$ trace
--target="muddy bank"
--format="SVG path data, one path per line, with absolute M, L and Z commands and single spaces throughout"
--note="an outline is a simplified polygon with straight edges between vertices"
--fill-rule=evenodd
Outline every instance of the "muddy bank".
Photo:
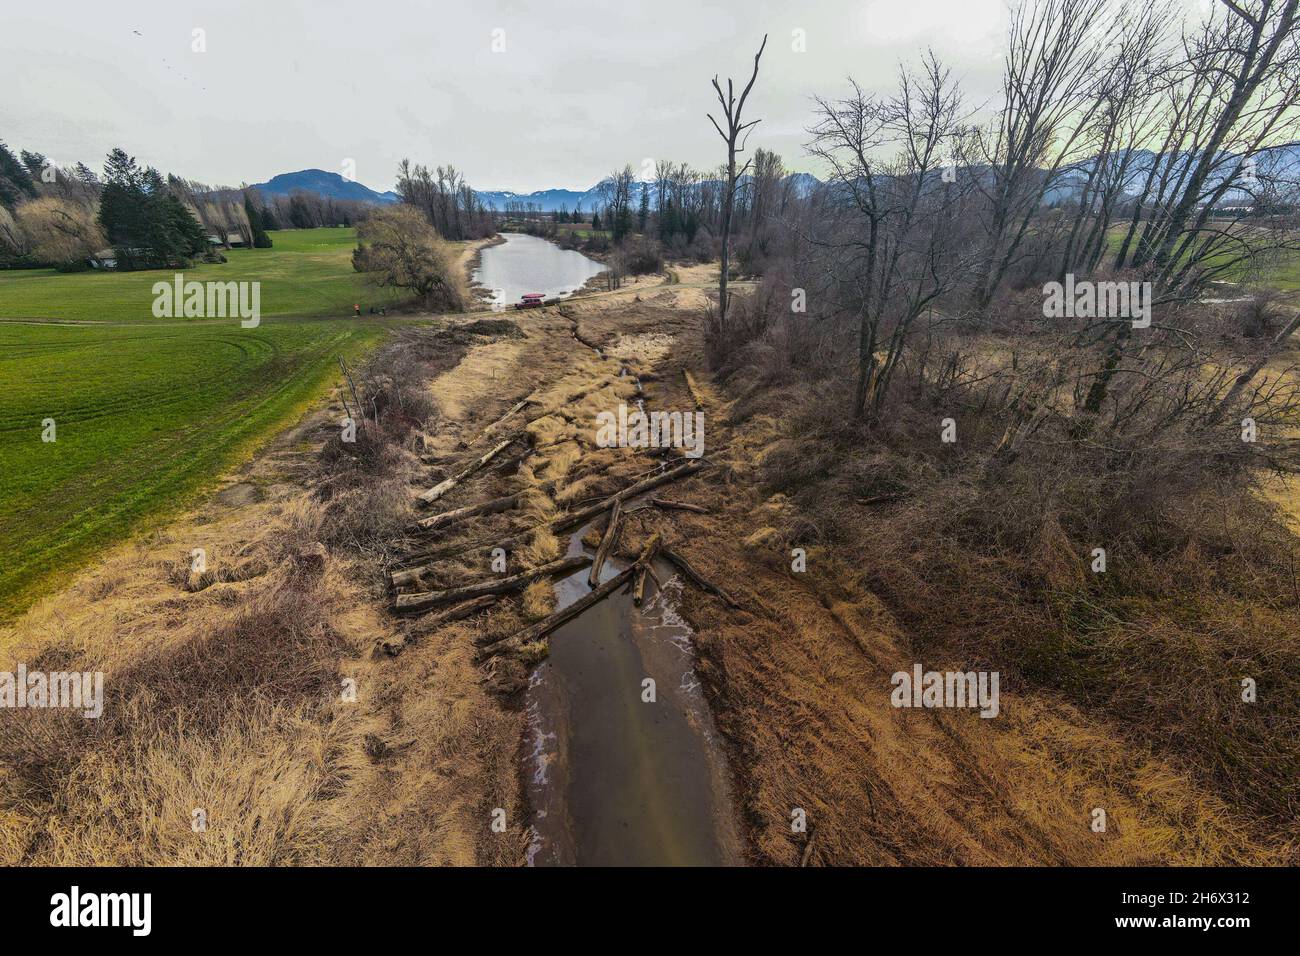
M 475 241 L 460 258 L 459 265 L 470 293 L 470 301 L 467 306 L 471 310 L 490 307 L 493 292 L 476 281 L 475 276 L 481 266 L 482 254 L 485 249 L 502 244 L 506 241 L 505 237 L 498 233 L 486 239 Z

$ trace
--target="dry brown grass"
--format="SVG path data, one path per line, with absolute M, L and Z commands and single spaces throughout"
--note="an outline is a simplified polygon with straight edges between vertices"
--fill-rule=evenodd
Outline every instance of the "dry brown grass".
M 835 362 L 789 375 L 790 360 L 764 340 L 741 348 L 721 364 L 728 395 L 725 466 L 732 478 L 731 537 L 768 568 L 761 574 L 702 532 L 696 548 L 713 571 L 747 593 L 758 611 L 739 624 L 710 605 L 696 610 L 710 680 L 738 759 L 748 770 L 747 809 L 766 861 L 792 862 L 800 850 L 788 827 L 788 808 L 813 802 L 823 823 L 814 848 L 822 862 L 1295 863 L 1300 839 L 1295 823 L 1300 773 L 1300 654 L 1290 638 L 1300 621 L 1293 574 L 1298 542 L 1250 491 L 1250 474 L 1236 468 L 1206 468 L 1214 453 L 1171 442 L 1116 464 L 1105 447 L 1065 455 L 1050 429 L 1008 461 L 987 461 L 1006 425 L 996 417 L 1004 407 L 972 390 L 929 405 L 921 394 L 892 404 L 884 421 L 870 433 L 847 422 L 848 386 Z M 1002 673 L 1003 716 L 990 722 L 962 713 L 896 711 L 887 705 L 888 675 L 917 663 L 939 670 L 997 669 Z M 938 421 L 957 411 L 962 437 L 956 448 L 940 445 Z M 1240 680 L 1249 675 L 1272 690 L 1254 706 L 1242 703 Z M 1111 823 L 1106 835 L 1087 828 L 1091 807 L 1106 807 Z M 809 572 L 789 572 L 789 548 L 807 548 Z M 1091 573 L 1091 548 L 1108 547 L 1108 573 Z
M 492 835 L 486 825 L 495 806 L 521 821 L 514 757 L 520 717 L 502 710 L 481 684 L 464 624 L 419 635 L 396 660 L 374 657 L 377 641 L 403 642 L 402 627 L 383 612 L 374 563 L 388 533 L 409 521 L 414 455 L 406 449 L 420 415 L 437 411 L 410 393 L 409 381 L 452 367 L 476 335 L 435 344 L 411 367 L 388 361 L 388 379 L 361 372 L 367 390 L 373 387 L 382 425 L 360 449 L 329 448 L 342 405 L 325 408 L 257 459 L 239 479 L 264 489 L 259 501 L 225 493 L 164 531 L 117 549 L 64 593 L 39 605 L 0 638 L 9 670 L 20 660 L 31 668 L 104 671 L 106 712 L 98 721 L 55 711 L 0 712 L 0 855 L 8 864 L 205 865 L 517 863 L 521 840 Z M 189 551 L 204 547 L 210 567 L 201 577 L 189 573 Z M 345 678 L 356 682 L 356 702 L 341 698 Z M 196 808 L 206 812 L 206 831 L 190 827 Z M 322 564 L 318 542 L 329 545 Z
M 60 711 L 7 712 L 0 717 L 0 799 L 5 811 L 0 827 L 6 862 L 64 865 L 255 864 L 319 862 L 335 853 L 350 815 L 337 797 L 357 774 L 364 720 L 356 707 L 339 702 L 339 682 L 346 659 L 358 651 L 361 635 L 337 626 L 332 612 L 338 597 L 354 590 L 335 564 L 308 570 L 299 565 L 295 529 L 305 503 L 293 499 L 248 509 L 257 514 L 218 524 L 181 523 L 150 540 L 121 548 L 69 592 L 34 608 L 16 627 L 5 669 L 22 660 L 31 668 L 104 671 L 106 711 L 97 721 Z M 175 564 L 191 543 L 209 548 L 219 582 L 194 592 L 175 583 Z M 222 555 L 248 550 L 268 570 L 239 582 L 221 583 Z M 206 812 L 208 831 L 192 831 L 192 812 Z

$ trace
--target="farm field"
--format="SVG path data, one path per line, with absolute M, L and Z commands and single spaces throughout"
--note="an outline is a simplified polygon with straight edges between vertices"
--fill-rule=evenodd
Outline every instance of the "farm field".
M 0 620 L 8 619 L 99 551 L 157 518 L 177 510 L 259 443 L 297 415 L 339 376 L 335 357 L 357 358 L 402 319 L 350 318 L 352 302 L 380 305 L 380 297 L 351 270 L 352 229 L 322 229 L 275 233 L 273 250 L 232 250 L 229 263 L 195 268 L 195 279 L 262 280 L 262 324 L 254 329 L 242 329 L 237 319 L 155 319 L 150 288 L 165 272 L 59 274 L 46 270 L 0 274 Z M 54 419 L 56 441 L 42 441 L 44 420 Z M 9 321 L 5 318 L 46 318 L 54 322 Z
M 368 286 L 352 266 L 351 254 L 357 240 L 352 228 L 320 228 L 270 232 L 274 244 L 272 249 L 234 249 L 226 251 L 227 264 L 200 264 L 184 271 L 186 278 L 202 281 L 261 281 L 261 316 L 350 316 L 355 303 L 367 308 L 392 305 L 398 297 Z M 59 273 L 51 269 L 0 271 L 0 318 L 27 318 L 106 322 L 175 321 L 153 317 L 153 283 L 172 277 L 173 271 Z
M 1278 267 L 1272 278 L 1273 283 L 1279 288 L 1286 291 L 1300 291 L 1300 254 L 1294 254 L 1285 262 Z
M 175 510 L 255 444 L 310 403 L 337 373 L 336 355 L 354 356 L 383 336 L 383 327 L 347 320 L 268 323 L 250 331 L 228 325 L 104 327 L 0 324 L 0 609 L 0 620 L 7 618 L 66 572 L 154 515 Z M 55 442 L 42 441 L 42 421 L 55 420 Z

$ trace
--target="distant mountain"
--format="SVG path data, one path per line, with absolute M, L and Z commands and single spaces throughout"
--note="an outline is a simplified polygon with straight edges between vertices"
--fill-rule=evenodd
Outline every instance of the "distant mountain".
M 394 191 L 379 193 L 355 181 L 346 179 L 338 174 L 316 169 L 309 169 L 277 175 L 267 182 L 252 186 L 265 194 L 286 196 L 298 191 L 310 192 L 329 198 L 355 200 L 384 204 L 399 201 Z M 585 191 L 555 188 L 520 194 L 505 190 L 476 190 L 476 194 L 488 209 L 504 211 L 508 204 L 528 204 L 552 213 L 563 208 L 571 212 L 581 209 L 589 214 L 602 204 L 601 183 Z M 793 173 L 788 177 L 799 195 L 807 195 L 821 183 L 810 173 Z M 635 183 L 633 191 L 633 208 L 640 202 L 640 190 L 650 190 L 649 183 Z
M 477 195 L 488 208 L 500 211 L 505 209 L 507 203 L 520 203 L 537 205 L 544 212 L 558 211 L 562 207 L 572 212 L 581 207 L 584 212 L 592 212 L 604 202 L 601 192 L 602 182 L 583 192 L 561 189 L 551 189 L 522 194 L 505 191 L 476 191 Z M 792 182 L 795 193 L 805 197 L 822 183 L 811 173 L 792 173 L 787 178 Z M 633 186 L 632 205 L 634 210 L 639 203 L 641 191 L 653 189 L 651 183 L 636 182 Z M 705 181 L 719 187 L 721 180 Z M 742 176 L 742 183 L 749 179 Z
M 394 191 L 378 192 L 338 174 L 315 169 L 278 175 L 254 187 L 269 195 L 289 195 L 299 190 L 335 199 L 357 200 L 381 204 L 396 202 L 399 198 Z M 509 204 L 531 205 L 545 212 L 582 210 L 588 214 L 603 205 L 600 183 L 584 191 L 554 188 L 522 194 L 506 190 L 477 190 L 476 194 L 486 207 L 495 211 L 504 211 Z M 1300 145 L 1291 144 L 1260 153 L 1259 174 L 1290 182 L 1292 190 L 1300 183 Z M 1090 164 L 1090 159 L 1062 176 L 1046 194 L 1043 204 L 1051 206 L 1077 198 L 1082 191 Z M 1147 172 L 1156 159 L 1149 150 L 1136 150 L 1124 191 L 1128 196 L 1136 195 Z M 787 177 L 797 195 L 805 197 L 822 185 L 815 175 L 797 171 Z M 1224 198 L 1224 203 L 1250 201 L 1246 193 L 1233 189 Z M 640 191 L 652 188 L 649 183 L 635 183 L 633 192 L 632 207 L 639 205 Z M 967 167 L 983 177 L 989 175 L 987 167 Z M 1178 164 L 1189 162 L 1190 156 L 1180 156 L 1171 161 Z M 720 181 L 707 181 L 716 187 Z
M 501 190 L 476 190 L 476 194 L 487 208 L 498 211 L 504 210 L 508 204 L 517 203 L 538 205 L 543 211 L 557 211 L 562 207 L 574 212 L 580 204 L 585 211 L 591 211 L 596 192 L 596 187 L 584 192 L 562 189 L 552 189 L 536 191 L 524 194 Z
M 379 193 L 354 180 L 349 180 L 338 174 L 318 169 L 309 169 L 296 172 L 280 174 L 264 183 L 256 184 L 252 186 L 267 195 L 286 196 L 299 191 L 312 193 L 337 200 L 352 200 L 384 204 L 395 202 L 399 197 L 392 191 Z
M 1225 152 L 1205 183 L 1203 193 L 1217 189 L 1226 177 L 1234 177 L 1234 185 L 1227 189 L 1219 201 L 1219 205 L 1249 204 L 1254 202 L 1253 190 L 1238 171 L 1243 169 L 1245 178 L 1253 174 L 1283 195 L 1295 196 L 1300 187 L 1300 144 L 1288 144 L 1262 149 L 1250 160 L 1240 154 Z M 1079 164 L 1077 169 L 1066 172 L 1044 197 L 1044 204 L 1053 205 L 1080 198 L 1090 172 L 1097 161 L 1095 157 Z M 1125 197 L 1134 198 L 1139 195 L 1151 170 L 1158 160 L 1157 154 L 1148 149 L 1135 149 L 1131 155 L 1122 190 Z M 1187 152 L 1159 157 L 1160 170 L 1182 171 L 1199 159 L 1199 154 Z
M 354 200 L 385 204 L 399 201 L 395 191 L 377 192 L 356 181 L 346 179 L 339 174 L 317 169 L 308 169 L 296 172 L 280 174 L 266 182 L 252 185 L 267 195 L 287 196 L 299 191 L 313 193 L 327 198 Z M 475 191 L 488 208 L 499 211 L 504 209 L 508 203 L 529 203 L 538 205 L 546 211 L 555 211 L 563 207 L 573 211 L 581 204 L 583 209 L 589 211 L 594 207 L 598 191 L 598 186 L 584 192 L 562 189 L 550 189 L 524 194 L 501 190 Z

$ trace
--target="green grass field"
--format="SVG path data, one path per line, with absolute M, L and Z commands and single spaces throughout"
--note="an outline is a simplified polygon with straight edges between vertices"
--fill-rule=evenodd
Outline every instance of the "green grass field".
M 1287 252 L 1279 255 L 1278 261 L 1261 277 L 1265 284 L 1284 291 L 1300 291 L 1300 253 Z M 1105 246 L 1107 255 L 1113 259 L 1113 254 L 1117 252 L 1128 229 L 1128 224 L 1112 225 L 1106 235 Z M 1246 270 L 1238 270 L 1234 273 L 1229 273 L 1221 277 L 1224 281 L 1242 281 Z M 1103 265 L 1109 265 L 1109 260 L 1103 259 Z M 1141 234 L 1140 230 L 1136 235 L 1134 243 Z
M 1271 276 L 1272 283 L 1282 290 L 1291 291 L 1300 291 L 1300 253 L 1289 257 L 1288 261 L 1278 267 L 1277 271 Z
M 396 298 L 386 291 L 367 287 L 362 277 L 352 270 L 351 253 L 355 245 L 355 231 L 347 228 L 324 228 L 307 230 L 272 232 L 272 250 L 235 249 L 225 252 L 228 263 L 197 265 L 184 271 L 186 279 L 222 281 L 262 281 L 261 310 L 263 317 L 351 315 L 355 303 L 367 308 L 392 305 Z M 60 274 L 51 269 L 0 272 L 0 318 L 46 318 L 106 322 L 170 321 L 153 318 L 153 283 L 171 278 L 175 270 Z
M 608 238 L 612 238 L 612 232 L 606 229 L 592 230 L 589 223 L 556 223 L 557 234 L 573 233 L 583 238 L 587 238 L 597 233 Z
M 262 325 L 244 330 L 237 319 L 174 320 L 153 318 L 151 286 L 166 272 L 57 274 L 47 271 L 0 273 L 0 620 L 11 617 L 99 551 L 153 520 L 179 509 L 261 441 L 292 420 L 338 376 L 336 355 L 355 358 L 378 341 L 397 319 L 351 318 L 351 303 L 380 304 L 351 269 L 352 230 L 322 229 L 275 233 L 273 250 L 233 250 L 228 263 L 192 269 L 194 278 L 262 281 Z M 42 442 L 42 421 L 55 421 L 56 441 Z M 5 321 L 33 317 L 96 323 Z

